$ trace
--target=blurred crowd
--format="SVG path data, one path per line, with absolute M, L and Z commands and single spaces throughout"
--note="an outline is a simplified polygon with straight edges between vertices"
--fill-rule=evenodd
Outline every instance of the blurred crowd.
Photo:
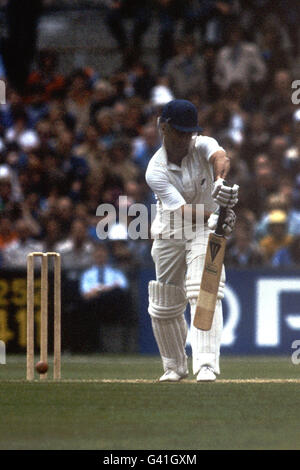
M 53 50 L 41 50 L 36 58 L 23 93 L 7 85 L 7 105 L 0 105 L 0 267 L 25 267 L 25 254 L 32 251 L 58 251 L 62 254 L 63 266 L 69 269 L 89 269 L 93 264 L 99 243 L 105 245 L 110 266 L 124 273 L 127 279 L 133 279 L 138 268 L 151 265 L 151 240 L 130 240 L 125 226 L 117 220 L 105 242 L 98 239 L 96 228 L 100 218 L 96 213 L 99 204 L 110 203 L 118 209 L 119 196 L 127 196 L 127 208 L 136 203 L 142 203 L 149 207 L 156 202 L 144 179 L 145 170 L 150 159 L 161 143 L 156 124 L 162 107 L 173 98 L 187 98 L 197 106 L 204 135 L 214 136 L 226 150 L 232 161 L 230 180 L 240 185 L 240 200 L 236 209 L 238 217 L 234 234 L 228 243 L 226 266 L 243 267 L 268 266 L 285 267 L 300 266 L 300 107 L 292 102 L 292 81 L 297 79 L 294 66 L 299 56 L 299 11 L 294 2 L 278 0 L 274 5 L 267 0 L 247 1 L 186 1 L 168 0 L 144 1 L 117 0 L 107 3 L 106 24 L 123 57 L 123 65 L 108 77 L 88 67 L 74 70 L 69 76 L 58 72 L 59 55 Z M 157 58 L 158 64 L 154 71 L 145 61 L 143 37 L 151 21 L 154 7 L 159 24 Z M 122 23 L 132 20 L 132 34 Z

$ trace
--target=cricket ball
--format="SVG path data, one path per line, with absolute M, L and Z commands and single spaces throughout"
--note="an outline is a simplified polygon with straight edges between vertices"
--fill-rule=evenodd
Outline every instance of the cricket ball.
M 35 368 L 36 366 L 36 371 L 40 374 L 45 374 L 48 370 L 48 366 L 47 362 L 39 361 L 38 363 L 37 361 Z

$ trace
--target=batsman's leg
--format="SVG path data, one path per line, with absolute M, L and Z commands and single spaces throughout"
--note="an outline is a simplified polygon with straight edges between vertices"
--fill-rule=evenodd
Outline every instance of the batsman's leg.
M 156 265 L 156 275 L 158 280 L 149 282 L 149 313 L 151 317 L 153 332 L 159 349 L 163 364 L 164 373 L 160 380 L 163 381 L 177 381 L 184 377 L 188 374 L 187 365 L 187 359 L 185 348 L 187 333 L 187 326 L 184 315 L 187 303 L 187 301 L 183 287 L 186 269 L 185 264 L 185 253 L 180 242 L 176 243 L 165 240 L 155 240 L 152 251 L 152 255 Z
M 159 349 L 162 360 L 165 374 L 160 380 L 172 380 L 176 381 L 187 375 L 187 357 L 185 351 L 185 346 L 187 334 L 187 327 L 183 312 L 185 311 L 187 301 L 183 290 L 170 284 L 165 284 L 152 280 L 149 284 L 149 313 L 151 316 L 153 332 Z
M 211 330 L 207 331 L 200 330 L 194 327 L 193 322 L 196 308 L 196 304 L 198 295 L 205 258 L 205 254 L 202 254 L 195 258 L 188 264 L 186 284 L 186 291 L 191 307 L 191 320 L 190 335 L 193 359 L 193 373 L 198 374 L 202 366 L 209 366 L 215 374 L 220 374 L 219 362 L 221 339 L 223 324 L 222 304 L 221 301 L 224 296 L 225 280 L 225 273 L 224 266 L 222 271 L 218 294 L 218 298 L 216 306 Z

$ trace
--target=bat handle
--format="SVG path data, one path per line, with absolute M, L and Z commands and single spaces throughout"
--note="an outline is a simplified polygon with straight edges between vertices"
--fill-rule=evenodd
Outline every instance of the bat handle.
M 220 207 L 220 212 L 219 214 L 217 226 L 215 230 L 215 234 L 219 236 L 223 236 L 224 234 L 223 226 L 226 216 L 227 211 L 225 207 Z M 230 187 L 232 186 L 232 184 L 228 184 L 225 180 L 223 184 Z
M 215 230 L 215 234 L 219 236 L 223 236 L 224 234 L 223 226 L 226 216 L 226 212 L 227 212 L 225 207 L 221 207 L 220 209 L 220 213 L 219 214 L 217 226 Z

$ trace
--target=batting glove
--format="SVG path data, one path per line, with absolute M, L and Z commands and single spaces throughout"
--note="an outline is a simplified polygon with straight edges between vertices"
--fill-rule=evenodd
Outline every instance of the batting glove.
M 212 192 L 212 196 L 215 202 L 220 206 L 230 208 L 234 207 L 238 201 L 238 196 L 239 186 L 235 184 L 231 187 L 224 184 L 224 179 L 220 178 L 214 182 L 214 187 Z
M 232 232 L 235 225 L 236 217 L 236 216 L 233 210 L 227 207 L 226 212 L 226 216 L 224 220 L 224 222 L 222 226 L 224 233 L 226 237 L 230 236 Z M 217 226 L 219 215 L 220 210 L 219 208 L 214 212 L 212 213 L 208 219 L 207 224 L 209 229 L 211 230 L 215 230 Z

